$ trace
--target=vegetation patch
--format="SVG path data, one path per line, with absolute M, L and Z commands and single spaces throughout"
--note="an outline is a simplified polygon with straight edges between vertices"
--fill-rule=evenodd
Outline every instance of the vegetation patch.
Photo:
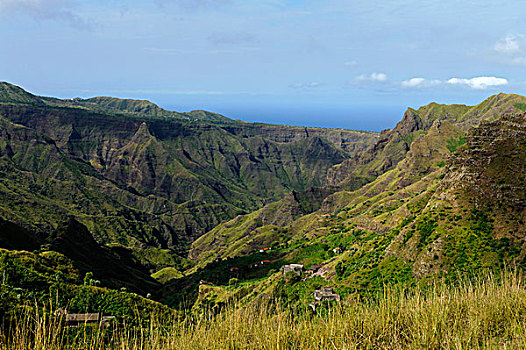
M 427 245 L 431 241 L 437 236 L 433 234 L 438 225 L 437 220 L 438 219 L 427 216 L 422 217 L 416 224 L 416 229 L 419 233 L 419 237 L 418 246 L 420 248 Z
M 461 138 L 455 139 L 451 139 L 447 141 L 447 149 L 452 153 L 459 149 L 460 147 L 466 143 L 466 137 L 464 136 L 459 137 Z

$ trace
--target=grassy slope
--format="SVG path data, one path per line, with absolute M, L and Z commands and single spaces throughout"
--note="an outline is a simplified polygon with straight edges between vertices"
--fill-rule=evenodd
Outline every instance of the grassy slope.
M 353 192 L 349 176 L 339 185 L 346 190 L 331 194 L 335 189 L 320 190 L 311 197 L 300 191 L 251 214 L 224 223 L 196 242 L 191 256 L 201 260 L 201 264 L 181 276 L 179 272 L 192 264 L 159 249 L 145 255 L 139 249 L 129 254 L 164 282 L 179 276 L 177 281 L 168 283 L 163 293 L 171 303 L 178 303 L 177 296 L 196 297 L 199 278 L 226 285 L 232 277 L 249 282 L 256 291 L 280 289 L 265 277 L 285 263 L 298 262 L 309 266 L 324 264 L 318 274 L 291 290 L 283 289 L 284 297 L 298 303 L 307 303 L 311 291 L 329 281 L 335 284 L 342 297 L 373 292 L 386 281 L 393 279 L 411 285 L 419 278 L 448 272 L 455 268 L 469 270 L 499 266 L 504 262 L 517 263 L 522 257 L 520 233 L 523 228 L 523 212 L 507 205 L 493 217 L 475 205 L 487 197 L 443 192 L 455 169 L 447 164 L 449 155 L 468 146 L 468 158 L 458 160 L 462 166 L 477 154 L 476 147 L 493 150 L 479 159 L 478 168 L 484 168 L 484 157 L 496 157 L 495 168 L 483 174 L 494 185 L 473 189 L 478 193 L 495 192 L 500 201 L 488 202 L 492 208 L 502 206 L 502 199 L 515 194 L 514 203 L 522 203 L 521 179 L 506 177 L 498 180 L 497 175 L 523 171 L 524 161 L 521 157 L 521 134 L 513 135 L 519 143 L 508 142 L 494 149 L 492 142 L 470 144 L 466 145 L 466 131 L 487 119 L 495 123 L 475 130 L 483 135 L 504 129 L 503 137 L 523 121 L 503 121 L 495 117 L 506 110 L 521 107 L 524 97 L 500 94 L 474 107 L 431 105 L 415 110 L 409 110 L 394 130 L 386 132 L 365 155 L 352 160 L 350 175 L 365 178 L 369 183 Z M 210 130 L 218 136 L 208 140 L 200 137 L 201 130 L 182 139 L 169 139 L 159 125 L 142 122 L 130 137 L 117 151 L 114 165 L 104 165 L 108 171 L 127 172 L 115 178 L 140 180 L 130 183 L 134 191 L 156 187 L 155 180 L 140 170 L 145 159 L 174 164 L 165 175 L 186 174 L 188 179 L 195 175 L 195 165 L 214 160 L 205 172 L 219 171 L 223 177 L 261 172 L 262 167 L 284 174 L 283 178 L 303 184 L 317 176 L 304 171 L 306 178 L 289 168 L 277 168 L 265 155 L 281 153 L 280 164 L 300 154 L 314 154 L 314 168 L 318 160 L 328 159 L 326 139 L 304 137 L 292 147 L 290 140 L 307 130 L 280 128 L 270 141 L 259 137 L 255 129 L 232 126 Z M 53 159 L 61 156 L 64 148 L 30 129 L 4 120 L 6 130 L 27 139 L 37 137 L 37 152 L 14 150 L 10 143 L 2 143 L 8 175 L 13 166 L 37 167 L 43 175 L 58 174 L 66 179 L 84 179 L 76 182 L 101 181 L 94 164 L 102 165 L 96 157 L 90 160 L 91 167 L 72 159 L 73 166 L 57 167 Z M 258 146 L 260 165 L 237 168 L 225 167 L 229 146 L 236 155 L 253 146 Z M 188 155 L 185 161 L 167 160 L 171 154 L 167 149 L 185 149 L 185 142 L 207 152 Z M 136 243 L 156 237 L 161 240 L 163 234 L 142 233 L 135 225 Z M 274 185 L 255 179 L 249 190 L 267 192 Z M 67 144 L 76 155 L 91 154 L 86 144 Z M 454 204 L 444 204 L 437 196 L 459 196 Z M 105 223 L 90 226 L 88 218 L 88 228 L 101 233 Z M 274 247 L 270 253 L 252 253 L 268 246 Z M 345 253 L 338 255 L 331 252 L 334 247 L 342 247 Z M 263 260 L 271 260 L 267 265 L 249 268 Z M 494 239 L 496 229 L 509 232 Z M 34 159 L 35 154 L 45 154 L 44 161 Z M 476 241 L 467 254 L 459 253 Z M 127 253 L 129 241 L 124 241 L 123 250 Z M 163 215 L 152 215 L 152 219 L 167 218 Z M 120 216 L 116 215 L 104 217 L 112 221 Z M 134 212 L 130 219 L 141 222 Z M 290 154 L 283 153 L 282 145 L 290 150 Z M 121 192 L 130 197 L 120 186 L 114 186 Z M 28 185 L 26 195 L 35 190 Z M 70 130 L 69 138 L 79 136 Z M 338 150 L 352 146 L 340 144 Z M 501 169 L 503 164 L 508 164 L 505 173 Z M 324 218 L 323 213 L 331 213 L 332 217 Z M 193 188 L 188 183 L 182 188 Z M 130 229 L 119 223 L 121 229 Z M 265 126 L 267 132 L 274 128 Z M 460 229 L 450 234 L 456 226 Z
M 51 303 L 53 308 L 67 307 L 70 312 L 102 312 L 116 316 L 120 319 L 130 321 L 138 318 L 136 316 L 147 317 L 151 313 L 173 314 L 173 310 L 156 302 L 144 298 L 134 293 L 129 293 L 85 284 L 84 275 L 74 266 L 73 261 L 59 253 L 51 251 L 36 253 L 0 249 L 0 270 L 2 274 L 2 283 L 0 287 L 0 313 L 2 317 L 6 315 L 19 316 L 23 313 L 24 305 L 37 303 L 42 306 Z
M 125 246 L 111 245 L 112 253 L 141 261 L 142 267 L 164 267 L 153 275 L 167 284 L 163 292 L 167 302 L 174 305 L 185 301 L 197 314 L 204 312 L 209 321 L 174 325 L 177 336 L 164 337 L 154 332 L 146 347 L 156 344 L 181 348 L 207 344 L 208 348 L 261 344 L 262 348 L 276 346 L 311 348 L 328 345 L 386 347 L 440 347 L 444 345 L 469 348 L 500 346 L 521 347 L 524 331 L 522 282 L 508 275 L 500 285 L 496 278 L 452 288 L 450 283 L 458 279 L 457 271 L 480 275 L 489 270 L 500 272 L 504 264 L 523 268 L 526 252 L 524 245 L 526 194 L 522 174 L 526 173 L 526 118 L 524 114 L 495 116 L 508 109 L 522 109 L 523 98 L 513 95 L 498 95 L 476 107 L 431 105 L 406 114 L 406 122 L 387 136 L 389 147 L 374 146 L 370 154 L 376 154 L 364 168 L 369 175 L 379 172 L 373 181 L 354 191 L 319 190 L 310 197 L 304 192 L 297 192 L 256 212 L 219 226 L 213 235 L 204 236 L 197 246 L 205 247 L 216 241 L 212 255 L 203 248 L 197 254 L 209 264 L 191 269 L 182 277 L 177 267 L 188 268 L 190 263 L 174 255 L 172 251 L 155 249 L 134 251 Z M 7 273 L 7 282 L 2 285 L 3 313 L 20 304 L 19 299 L 44 301 L 59 290 L 61 304 L 70 303 L 75 310 L 107 310 L 124 318 L 137 319 L 132 303 L 146 318 L 160 311 L 170 315 L 172 311 L 132 294 L 83 285 L 79 262 L 87 260 L 70 241 L 79 241 L 74 234 L 67 243 L 67 229 L 59 229 L 50 238 L 36 238 L 35 246 L 44 241 L 76 256 L 76 263 L 55 252 L 30 253 L 11 251 L 0 251 L 1 268 Z M 1 142 L 5 189 L 13 191 L 8 182 L 10 175 L 28 181 L 45 181 L 49 174 L 60 175 L 60 180 L 99 178 L 80 162 L 57 166 L 55 160 L 63 151 L 47 137 L 3 119 L 1 133 L 35 142 Z M 290 314 L 280 307 L 263 310 L 259 317 L 247 316 L 259 311 L 258 306 L 278 301 L 303 309 L 312 299 L 312 290 L 329 285 L 344 298 L 344 307 L 326 315 Z M 143 123 L 121 154 L 131 157 L 149 150 L 155 153 L 160 143 Z M 295 262 L 315 269 L 299 277 L 282 275 L 276 271 L 282 264 Z M 142 339 L 138 332 L 127 338 L 114 338 L 114 346 L 138 347 Z M 230 303 L 247 306 L 242 311 L 232 309 L 211 321 L 209 311 L 213 314 Z M 388 283 L 399 283 L 403 287 L 412 287 L 415 294 L 398 293 L 395 287 L 384 288 Z M 23 229 L 3 220 L 0 227 L 12 232 Z M 24 185 L 14 190 L 33 195 L 34 187 Z M 269 244 L 273 250 L 262 253 L 252 251 Z M 430 279 L 442 281 L 429 290 Z M 38 176 L 29 173 L 27 167 L 36 167 Z M 31 336 L 17 339 L 31 345 Z M 342 248 L 343 254 L 332 253 L 334 247 Z M 35 215 L 33 211 L 25 209 L 24 215 Z M 16 193 L 5 191 L 15 198 Z
M 311 213 L 319 209 L 323 200 L 336 190 L 332 188 L 311 188 L 305 191 L 292 193 L 281 200 L 269 204 L 259 210 L 247 215 L 239 216 L 232 220 L 222 223 L 205 235 L 194 241 L 188 258 L 198 262 L 200 267 L 213 260 L 242 255 L 278 244 L 288 235 L 288 225 L 300 217 Z
M 416 289 L 411 293 L 388 285 L 375 299 L 364 301 L 355 300 L 346 304 L 328 308 L 319 307 L 317 313 L 284 307 L 274 300 L 239 308 L 235 302 L 227 306 L 221 314 L 215 315 L 208 312 L 199 315 L 195 313 L 183 320 L 169 321 L 152 316 L 155 321 L 154 327 L 118 327 L 109 330 L 99 329 L 93 332 L 79 332 L 78 336 L 68 341 L 63 335 L 69 332 L 47 317 L 28 315 L 17 322 L 19 332 L 13 336 L 3 333 L 0 339 L 0 349 L 63 349 L 65 343 L 73 347 L 81 347 L 87 349 L 230 349 L 330 349 L 469 349 L 522 348 L 526 347 L 525 332 L 526 297 L 523 278 L 508 273 L 502 279 L 484 276 L 475 281 L 465 281 L 451 286 L 441 283 L 434 284 L 429 287 Z

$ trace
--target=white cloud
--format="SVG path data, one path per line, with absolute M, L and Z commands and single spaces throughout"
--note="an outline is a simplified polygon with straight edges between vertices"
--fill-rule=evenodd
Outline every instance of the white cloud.
M 494 46 L 494 50 L 502 54 L 510 55 L 518 53 L 521 51 L 521 41 L 525 41 L 524 40 L 523 36 L 509 35 L 497 41 Z
M 447 81 L 448 84 L 457 85 L 466 85 L 474 89 L 483 90 L 489 87 L 503 86 L 508 84 L 508 80 L 504 78 L 490 77 L 486 77 L 477 77 L 468 79 L 462 78 L 452 78 Z
M 355 60 L 351 60 L 353 61 L 348 61 L 344 62 L 344 65 L 347 66 L 355 66 L 359 63 Z
M 415 77 L 408 80 L 402 81 L 401 85 L 403 86 L 401 87 L 416 88 L 420 88 L 434 86 L 441 84 L 442 84 L 442 81 L 438 80 L 431 80 L 419 77 Z
M 423 84 L 425 81 L 425 79 L 423 78 L 411 78 L 411 79 L 403 81 L 401 82 L 402 86 L 407 87 L 416 87 Z
M 383 82 L 387 80 L 387 75 L 384 73 L 376 73 L 376 72 L 371 74 L 371 79 L 375 81 L 378 81 Z
M 368 81 L 383 82 L 387 81 L 387 75 L 384 73 L 372 72 L 374 73 L 372 73 L 368 75 L 361 75 L 356 78 L 356 80 L 361 81 Z
M 498 40 L 494 45 L 493 50 L 496 55 L 496 60 L 501 63 L 503 63 L 514 66 L 526 66 L 526 35 L 520 34 L 514 34 L 512 35 L 508 35 Z
M 405 88 L 425 88 L 448 85 L 466 86 L 473 89 L 482 90 L 494 87 L 506 85 L 508 84 L 508 80 L 504 78 L 482 76 L 467 79 L 454 77 L 446 81 L 428 79 L 420 77 L 415 77 L 401 82 L 401 86 Z

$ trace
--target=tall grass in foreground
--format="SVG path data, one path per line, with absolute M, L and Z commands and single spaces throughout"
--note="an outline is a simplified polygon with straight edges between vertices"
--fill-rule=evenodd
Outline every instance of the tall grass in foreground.
M 217 316 L 190 317 L 164 322 L 152 319 L 149 327 L 140 329 L 121 325 L 113 329 L 89 328 L 73 337 L 53 318 L 43 316 L 39 313 L 23 316 L 14 322 L 9 335 L 4 330 L 0 337 L 0 349 L 119 349 L 126 350 L 151 349 L 367 349 L 526 349 L 526 291 L 522 278 L 516 273 L 507 273 L 500 279 L 490 276 L 475 280 L 459 282 L 456 286 L 447 286 L 439 283 L 425 290 L 416 289 L 409 292 L 392 287 L 386 287 L 382 295 L 375 300 L 345 303 L 341 305 L 336 305 L 321 315 L 303 310 L 290 310 L 275 303 L 241 308 L 229 307 Z

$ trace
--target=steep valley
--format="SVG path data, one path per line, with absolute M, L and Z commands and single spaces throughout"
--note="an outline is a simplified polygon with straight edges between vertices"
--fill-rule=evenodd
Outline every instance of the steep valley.
M 275 298 L 297 307 L 310 304 L 314 290 L 329 285 L 345 301 L 375 294 L 388 283 L 420 287 L 433 280 L 453 281 L 461 274 L 472 275 L 526 267 L 526 130 L 525 97 L 500 93 L 475 106 L 430 104 L 417 109 L 409 108 L 395 128 L 380 133 L 246 123 L 203 111 L 183 113 L 167 111 L 147 101 L 123 100 L 107 97 L 66 100 L 35 96 L 9 83 L 0 84 L 0 241 L 2 265 L 40 271 L 37 294 L 43 298 L 58 280 L 47 272 L 49 263 L 61 265 L 68 285 L 85 285 L 84 293 L 99 293 L 99 284 L 110 290 L 133 291 L 176 308 L 199 310 L 218 308 L 233 300 L 243 305 L 261 303 L 263 299 Z M 303 264 L 303 271 L 296 277 L 280 272 L 284 264 Z M 24 281 L 27 292 L 25 298 L 36 297 Z
M 415 111 L 410 109 L 399 124 L 391 131 L 382 132 L 381 139 L 360 157 L 346 161 L 335 170 L 347 167 L 349 172 L 330 194 L 323 196 L 318 209 L 304 215 L 281 222 L 268 221 L 266 213 L 284 208 L 285 199 L 251 214 L 220 225 L 194 242 L 190 255 L 204 269 L 194 272 L 214 283 L 224 284 L 226 280 L 214 279 L 222 269 L 226 275 L 229 267 L 238 266 L 240 261 L 256 263 L 265 260 L 270 262 L 255 269 L 242 270 L 243 277 L 257 281 L 240 295 L 232 294 L 225 298 L 241 298 L 247 302 L 264 293 L 305 305 L 312 299 L 311 291 L 324 285 L 331 285 L 344 297 L 373 294 L 386 283 L 401 283 L 409 286 L 436 279 L 455 280 L 460 272 L 476 275 L 489 271 L 498 271 L 504 268 L 523 268 L 525 263 L 525 175 L 524 141 L 525 114 L 517 107 L 525 98 L 515 95 L 501 95 L 492 97 L 475 107 L 444 106 L 430 105 Z M 308 270 L 302 282 L 294 282 L 283 288 L 280 278 L 259 279 L 289 263 L 302 264 Z M 374 179 L 357 189 L 349 190 L 348 185 L 364 174 Z M 271 251 L 258 252 L 262 247 L 272 247 Z M 183 280 L 172 282 L 181 288 Z M 206 274 L 208 268 L 215 271 L 213 275 Z M 211 295 L 221 295 L 211 289 Z M 281 213 L 277 217 L 287 217 Z
M 98 243 L 118 256 L 125 250 L 153 272 L 170 266 L 183 269 L 187 249 L 192 241 L 221 222 L 242 213 L 250 212 L 289 193 L 327 184 L 327 172 L 330 167 L 365 149 L 377 140 L 377 133 L 243 123 L 203 111 L 184 113 L 165 111 L 149 102 L 106 98 L 62 100 L 36 96 L 8 83 L 1 83 L 0 88 L 1 139 L 0 144 L 0 215 L 6 227 L 18 227 L 34 239 L 26 245 L 17 244 L 17 249 L 34 249 L 36 240 L 43 244 L 64 223 L 72 218 L 90 232 Z M 14 246 L 5 239 L 4 248 Z M 82 248 L 83 242 L 76 242 Z

